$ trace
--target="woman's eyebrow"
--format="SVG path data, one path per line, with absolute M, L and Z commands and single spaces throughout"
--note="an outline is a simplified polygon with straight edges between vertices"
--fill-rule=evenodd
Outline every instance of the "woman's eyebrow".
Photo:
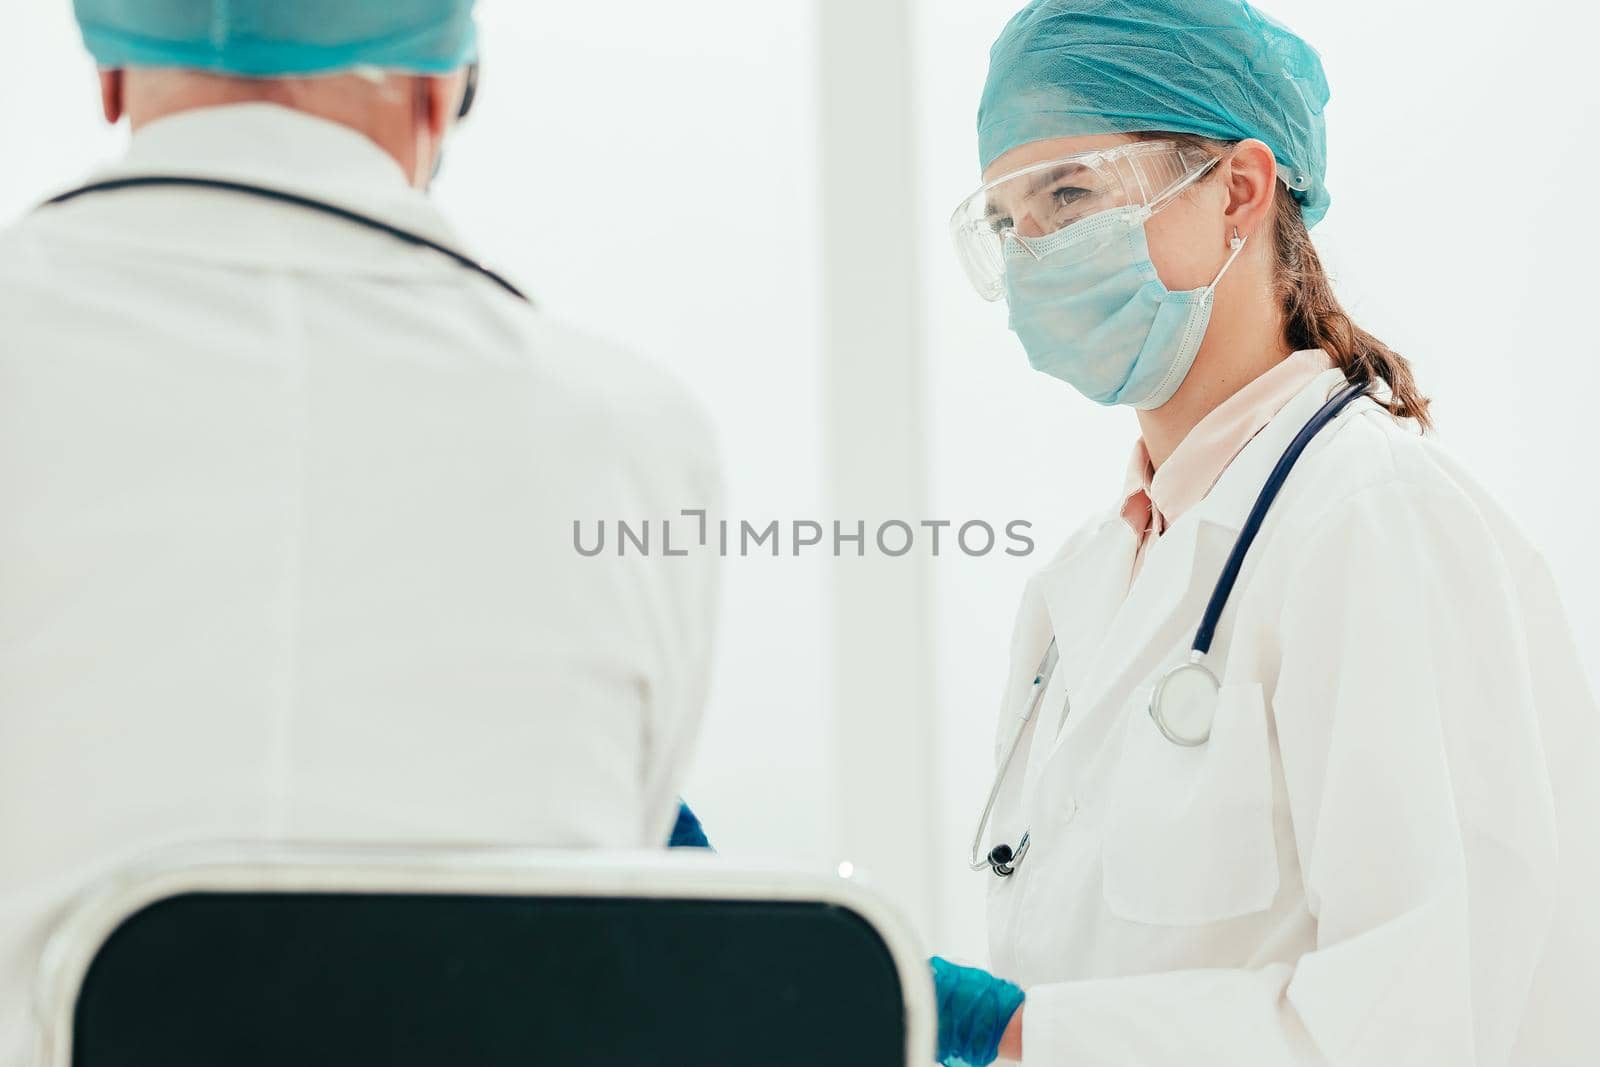
M 1057 181 L 1075 176 L 1079 172 L 1091 169 L 1082 164 L 1068 162 L 1053 167 L 1030 178 L 1026 190 L 1023 194 L 1024 198 L 1032 196 L 1042 188 Z M 985 218 L 990 220 L 1001 217 L 1007 213 L 1003 208 L 991 201 L 986 205 Z
M 1091 169 L 1079 163 L 1063 163 L 1033 177 L 1030 181 L 1025 195 L 1031 196 L 1045 186 L 1066 178 L 1074 176 L 1079 172 Z

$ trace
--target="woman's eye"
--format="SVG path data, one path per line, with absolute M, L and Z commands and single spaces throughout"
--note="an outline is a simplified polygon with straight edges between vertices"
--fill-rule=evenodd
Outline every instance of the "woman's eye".
M 1090 196 L 1091 191 L 1081 187 L 1065 186 L 1053 190 L 1051 194 L 1052 199 L 1055 204 L 1062 207 L 1071 206 Z

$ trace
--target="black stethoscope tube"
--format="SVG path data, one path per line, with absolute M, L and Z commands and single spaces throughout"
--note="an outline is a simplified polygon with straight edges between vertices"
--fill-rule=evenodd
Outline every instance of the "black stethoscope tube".
M 531 299 L 507 279 L 470 257 L 448 246 L 416 233 L 344 207 L 282 190 L 240 182 L 191 176 L 152 175 L 103 180 L 70 190 L 45 201 L 41 208 L 64 204 L 85 196 L 136 188 L 165 187 L 207 189 L 272 201 L 333 217 L 384 234 L 411 245 L 431 250 L 484 277 L 520 301 L 531 304 Z
M 1231 594 L 1246 555 L 1256 537 L 1268 511 L 1300 456 L 1314 437 L 1348 405 L 1367 391 L 1367 382 L 1352 383 L 1331 399 L 1306 423 L 1280 457 L 1263 486 L 1227 559 L 1203 615 L 1192 646 L 1193 651 L 1202 655 L 1209 652 L 1220 617 Z
M 1275 464 L 1253 505 L 1218 578 L 1193 642 L 1190 659 L 1171 668 L 1151 692 L 1150 715 L 1163 735 L 1174 744 L 1189 747 L 1203 744 L 1209 739 L 1209 721 L 1203 732 L 1188 735 L 1174 728 L 1164 712 L 1166 690 L 1177 678 L 1189 679 L 1191 691 L 1196 680 L 1214 697 L 1220 686 L 1217 677 L 1203 665 L 1221 615 L 1231 595 L 1246 556 L 1284 482 L 1311 440 L 1351 403 L 1369 391 L 1365 380 L 1351 383 L 1323 405 L 1299 431 Z M 990 870 L 1000 878 L 1012 875 L 1031 845 L 1031 833 L 1025 831 L 1015 849 L 1002 842 L 980 858 L 980 852 L 993 808 L 1027 723 L 1032 719 L 1057 664 L 1057 646 L 1053 637 L 1035 675 L 1028 697 L 992 784 L 971 848 L 970 867 L 974 870 Z

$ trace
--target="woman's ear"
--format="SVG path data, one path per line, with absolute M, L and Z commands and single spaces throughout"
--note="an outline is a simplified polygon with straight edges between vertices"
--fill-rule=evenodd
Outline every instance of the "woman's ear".
M 123 71 L 119 69 L 101 69 L 99 73 L 100 88 L 103 113 L 107 122 L 114 125 L 119 122 L 124 113 L 124 84 Z
M 1227 185 L 1228 203 L 1225 215 L 1227 223 L 1247 235 L 1257 233 L 1272 209 L 1276 192 L 1277 165 L 1271 150 L 1264 142 L 1253 138 L 1243 140 L 1234 146 L 1227 160 L 1225 178 Z

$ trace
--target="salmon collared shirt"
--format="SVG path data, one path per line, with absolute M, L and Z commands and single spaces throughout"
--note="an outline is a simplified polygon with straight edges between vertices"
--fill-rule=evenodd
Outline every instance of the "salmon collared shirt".
M 1310 381 L 1333 366 L 1331 358 L 1319 348 L 1296 351 L 1231 396 L 1196 424 L 1160 468 L 1154 467 L 1142 437 L 1136 442 L 1130 460 L 1120 513 L 1139 539 L 1132 574 L 1136 577 L 1149 544 L 1207 495 L 1235 457 Z

